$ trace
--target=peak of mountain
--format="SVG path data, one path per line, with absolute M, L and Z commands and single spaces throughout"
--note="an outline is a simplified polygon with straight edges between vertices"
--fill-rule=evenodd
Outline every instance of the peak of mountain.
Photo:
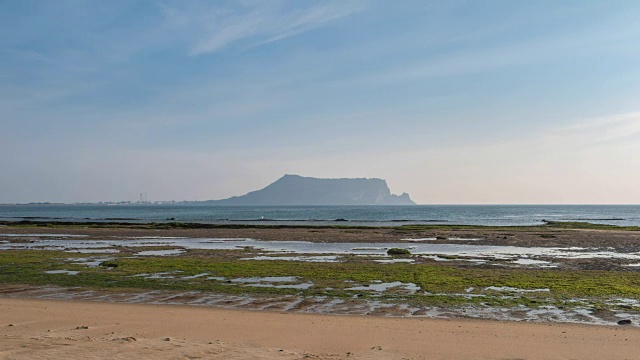
M 218 205 L 415 205 L 406 192 L 401 195 L 392 195 L 385 180 L 376 178 L 352 178 L 326 179 L 298 176 L 300 175 L 287 174 L 266 187 L 262 189 L 250 192 L 245 195 L 232 197 L 227 199 L 207 201 L 207 203 Z

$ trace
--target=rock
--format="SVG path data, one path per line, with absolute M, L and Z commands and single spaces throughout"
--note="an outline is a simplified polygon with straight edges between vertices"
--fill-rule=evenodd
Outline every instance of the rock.
M 170 341 L 172 340 L 168 337 L 163 340 L 165 341 Z
M 411 255 L 410 251 L 406 249 L 398 248 L 392 248 L 387 251 L 388 256 L 389 255 Z
M 619 325 L 630 325 L 632 323 L 630 319 L 622 319 L 624 320 L 620 320 L 616 323 Z
M 75 328 L 77 329 L 75 330 L 81 330 L 88 329 L 88 327 L 86 326 L 79 326 Z
M 10 327 L 11 327 L 15 326 L 12 324 L 7 325 Z

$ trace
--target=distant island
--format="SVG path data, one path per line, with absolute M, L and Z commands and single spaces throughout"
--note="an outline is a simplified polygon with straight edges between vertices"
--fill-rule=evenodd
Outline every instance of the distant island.
M 245 195 L 232 197 L 227 199 L 203 201 L 201 204 L 226 206 L 245 205 L 372 205 L 417 205 L 410 198 L 408 194 L 395 195 L 391 193 L 384 179 L 372 178 L 354 178 L 326 179 L 307 177 L 296 175 L 285 175 L 273 183 L 262 189 L 250 192 Z

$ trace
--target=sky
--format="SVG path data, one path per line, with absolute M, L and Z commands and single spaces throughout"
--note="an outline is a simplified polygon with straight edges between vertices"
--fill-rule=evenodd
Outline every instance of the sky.
M 0 203 L 31 202 L 84 202 L 137 200 L 141 192 L 150 200 L 201 200 L 225 198 L 261 188 L 287 174 L 327 178 L 373 177 L 386 179 L 393 193 L 407 192 L 419 204 L 640 204 L 640 1 L 409 1 L 162 1 L 2 0 L 0 6 Z

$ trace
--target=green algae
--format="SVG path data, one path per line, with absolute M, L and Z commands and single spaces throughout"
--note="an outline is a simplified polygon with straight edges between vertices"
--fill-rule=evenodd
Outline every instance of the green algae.
M 69 259 L 87 256 L 57 251 L 9 250 L 0 252 L 0 284 L 52 285 L 82 287 L 93 289 L 155 289 L 199 291 L 227 294 L 250 294 L 324 296 L 343 298 L 358 296 L 363 298 L 396 299 L 410 304 L 447 305 L 482 304 L 493 306 L 525 305 L 531 307 L 550 304 L 568 306 L 576 299 L 586 299 L 587 303 L 602 306 L 608 300 L 618 298 L 640 298 L 640 277 L 633 271 L 558 270 L 513 268 L 471 268 L 439 263 L 411 264 L 403 263 L 381 264 L 370 262 L 312 263 L 308 262 L 236 260 L 215 257 L 205 258 L 191 256 L 189 252 L 181 256 L 163 257 L 131 257 L 123 255 L 108 255 L 112 259 L 95 268 L 72 263 Z M 244 286 L 229 281 L 236 277 L 296 276 L 301 282 L 314 282 L 310 289 L 290 289 Z M 421 291 L 411 294 L 390 291 L 381 293 L 348 289 L 357 284 L 367 285 L 375 281 L 413 283 L 420 287 Z M 485 289 L 489 287 L 503 287 L 524 290 L 548 289 L 548 291 L 524 292 L 504 292 Z M 138 275 L 172 272 L 175 278 L 151 279 Z M 53 270 L 65 270 L 80 271 L 77 275 L 44 273 Z M 209 275 L 190 279 L 182 278 L 204 273 Z

